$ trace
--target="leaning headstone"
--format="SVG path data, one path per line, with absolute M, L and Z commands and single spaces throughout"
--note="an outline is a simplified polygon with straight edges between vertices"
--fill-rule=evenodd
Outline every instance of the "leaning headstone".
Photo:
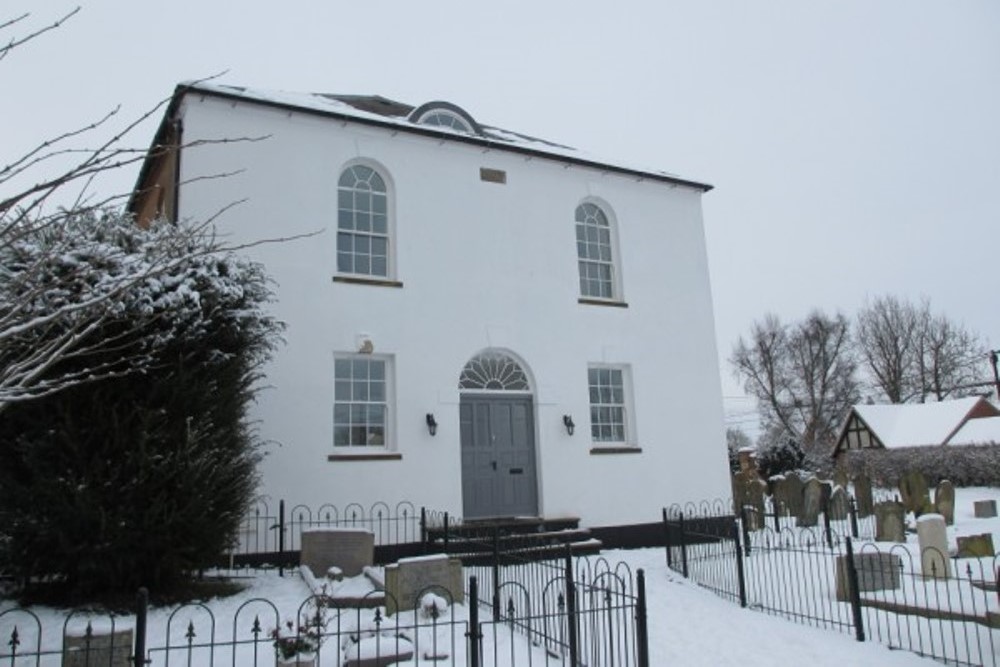
M 803 508 L 801 514 L 798 516 L 796 524 L 799 527 L 810 527 L 818 525 L 818 517 L 821 510 L 822 492 L 822 483 L 817 479 L 813 478 L 805 483 L 803 494 Z
M 848 476 L 845 470 L 839 467 L 834 474 L 833 480 L 834 486 L 839 486 L 847 489 L 849 481 Z
M 995 549 L 991 532 L 981 534 L 957 538 L 958 558 L 992 558 L 995 554 Z
M 925 577 L 950 578 L 950 562 L 948 556 L 947 529 L 944 517 L 934 513 L 928 513 L 919 517 L 917 521 L 918 542 L 921 554 L 921 562 L 922 572 Z
M 438 593 L 442 590 L 448 591 L 454 604 L 464 603 L 464 581 L 461 559 L 451 558 L 445 554 L 400 559 L 397 563 L 385 567 L 385 602 L 387 615 L 391 615 L 400 610 L 416 609 L 419 602 L 418 597 L 426 592 Z
M 883 590 L 893 590 L 900 588 L 900 576 L 902 561 L 901 557 L 897 554 L 878 552 L 864 552 L 852 555 L 856 570 L 859 592 L 867 592 Z M 836 597 L 838 601 L 850 601 L 850 590 L 847 556 L 837 556 L 836 561 Z
M 874 503 L 871 479 L 866 475 L 862 473 L 857 476 L 854 481 L 854 493 L 857 505 L 857 511 L 859 516 L 863 518 L 871 516 L 874 512 Z
M 905 543 L 906 539 L 905 532 L 905 509 L 901 502 L 885 501 L 875 504 L 874 509 L 876 520 L 876 535 L 875 540 L 881 542 L 888 542 Z
M 974 501 L 974 514 L 975 518 L 990 518 L 997 517 L 997 504 L 996 500 L 984 500 L 980 501 Z
M 133 645 L 133 629 L 127 629 L 109 633 L 94 633 L 89 636 L 81 636 L 65 635 L 63 643 L 62 667 L 88 667 L 94 665 L 98 665 L 110 667 L 131 667 L 131 656 Z
M 828 506 L 827 510 L 830 520 L 839 521 L 846 520 L 849 512 L 849 497 L 845 488 L 841 486 L 837 486 L 833 491 Z
M 302 530 L 300 563 L 309 567 L 315 577 L 324 577 L 332 566 L 339 568 L 345 576 L 352 577 L 361 574 L 364 568 L 373 565 L 374 549 L 374 535 L 370 530 L 342 528 L 311 528 Z
M 910 471 L 900 479 L 899 488 L 906 510 L 917 516 L 932 511 L 933 506 L 930 500 L 928 485 L 925 476 L 918 471 Z
M 945 519 L 947 525 L 954 525 L 954 519 L 955 492 L 953 484 L 948 480 L 942 480 L 935 489 L 934 504 L 936 513 L 941 514 Z

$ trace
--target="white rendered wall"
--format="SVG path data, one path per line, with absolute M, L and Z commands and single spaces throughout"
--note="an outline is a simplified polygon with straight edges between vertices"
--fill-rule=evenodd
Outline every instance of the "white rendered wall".
M 461 515 L 462 503 L 457 381 L 465 362 L 486 347 L 506 348 L 525 362 L 534 384 L 540 512 L 547 516 L 576 515 L 588 526 L 656 521 L 665 504 L 729 496 L 720 387 L 699 190 L 348 122 L 188 94 L 183 109 L 184 141 L 270 135 L 265 141 L 186 148 L 181 159 L 181 182 L 202 176 L 244 170 L 224 179 L 189 182 L 180 193 L 180 217 L 200 219 L 237 200 L 248 200 L 222 216 L 218 226 L 233 244 L 317 232 L 312 238 L 254 247 L 246 252 L 264 263 L 277 284 L 278 303 L 271 309 L 287 323 L 286 343 L 267 370 L 267 385 L 255 409 L 264 439 L 274 442 L 263 467 L 265 495 L 311 505 L 408 501 Z M 395 276 L 402 288 L 335 283 L 336 184 L 344 164 L 355 159 L 373 160 L 391 180 L 395 215 Z M 394 404 L 390 441 L 401 460 L 327 461 L 332 452 L 333 355 L 355 352 L 363 333 L 394 363 Z M 617 223 L 624 308 L 580 304 L 573 214 L 585 197 L 608 203 Z M 587 363 L 626 364 L 631 369 L 635 442 L 642 454 L 591 455 Z M 480 181 L 480 167 L 507 171 L 506 185 Z M 423 418 L 432 411 L 440 425 L 436 437 L 429 436 Z M 562 424 L 562 414 L 572 414 L 578 429 L 569 437 Z

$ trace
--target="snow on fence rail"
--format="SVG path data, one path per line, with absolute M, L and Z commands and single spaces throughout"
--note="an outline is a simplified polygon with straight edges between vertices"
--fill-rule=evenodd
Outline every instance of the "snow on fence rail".
M 998 583 L 1000 555 L 982 558 L 960 558 L 908 544 L 885 545 L 856 539 L 857 530 L 845 522 L 824 521 L 817 527 L 797 528 L 782 516 L 776 525 L 732 513 L 727 501 L 663 509 L 664 526 L 667 537 L 666 557 L 669 567 L 723 597 L 746 607 L 802 623 L 852 634 L 860 641 L 871 640 L 957 665 L 1000 665 L 1000 587 Z M 937 563 L 948 563 L 949 572 L 939 571 Z M 929 562 L 929 573 L 922 569 Z

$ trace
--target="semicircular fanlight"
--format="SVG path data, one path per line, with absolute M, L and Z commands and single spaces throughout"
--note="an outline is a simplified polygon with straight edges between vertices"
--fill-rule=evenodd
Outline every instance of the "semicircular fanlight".
M 459 389 L 509 391 L 528 391 L 530 388 L 526 374 L 517 361 L 509 355 L 502 352 L 488 350 L 471 359 L 462 370 L 459 382 Z

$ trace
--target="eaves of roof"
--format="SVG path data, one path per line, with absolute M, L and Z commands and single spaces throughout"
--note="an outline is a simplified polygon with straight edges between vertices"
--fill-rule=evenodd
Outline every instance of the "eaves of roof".
M 343 113 L 330 109 L 318 109 L 242 94 L 238 91 L 228 92 L 217 86 L 209 87 L 195 83 L 177 85 L 168 113 L 172 112 L 186 93 L 212 96 L 239 102 L 248 103 L 367 125 L 429 137 L 469 144 L 491 149 L 511 152 L 594 169 L 696 189 L 705 192 L 712 190 L 713 185 L 674 176 L 660 172 L 644 170 L 560 153 L 550 152 L 532 147 L 482 136 L 469 135 L 442 131 L 434 127 L 400 122 L 398 118 L 393 120 Z M 350 96 L 327 96 L 342 99 Z

